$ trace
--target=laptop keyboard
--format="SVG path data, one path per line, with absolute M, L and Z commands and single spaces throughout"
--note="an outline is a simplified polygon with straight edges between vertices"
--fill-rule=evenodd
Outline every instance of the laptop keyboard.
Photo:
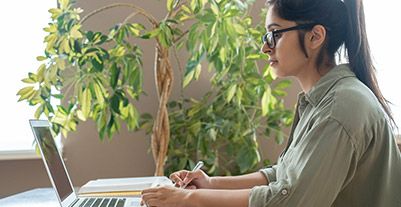
M 126 199 L 124 198 L 85 198 L 81 204 L 80 203 L 79 207 L 123 207 L 126 201 Z

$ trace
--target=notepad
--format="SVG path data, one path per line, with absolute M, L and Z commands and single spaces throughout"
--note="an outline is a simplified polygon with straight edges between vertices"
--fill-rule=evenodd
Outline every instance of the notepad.
M 171 180 L 164 176 L 158 176 L 154 177 L 146 177 L 124 178 L 116 178 L 102 179 L 92 180 L 87 183 L 80 188 L 78 192 L 80 196 L 88 196 L 117 197 L 128 197 L 126 196 L 136 197 L 140 196 L 142 190 L 153 187 L 163 185 L 168 185 L 172 186 L 173 184 Z

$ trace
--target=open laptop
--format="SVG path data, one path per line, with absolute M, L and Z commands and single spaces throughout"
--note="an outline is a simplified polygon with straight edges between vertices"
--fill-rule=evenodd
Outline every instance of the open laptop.
M 62 158 L 57 148 L 53 137 L 51 133 L 49 122 L 44 120 L 30 120 L 30 124 L 35 138 L 40 150 L 45 166 L 54 189 L 57 195 L 61 207 L 135 207 L 140 207 L 140 198 L 134 197 L 126 197 L 128 198 L 120 197 L 79 197 L 75 192 L 69 176 Z

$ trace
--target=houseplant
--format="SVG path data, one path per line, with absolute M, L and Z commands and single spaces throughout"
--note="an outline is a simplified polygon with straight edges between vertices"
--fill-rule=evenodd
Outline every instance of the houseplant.
M 81 9 L 73 7 L 73 3 L 68 0 L 59 0 L 59 8 L 49 9 L 53 19 L 45 29 L 48 34 L 45 38 L 46 47 L 43 55 L 36 58 L 44 63 L 35 71 L 22 80 L 29 85 L 18 92 L 19 101 L 26 100 L 30 105 L 37 106 L 36 119 L 43 113 L 53 124 L 53 130 L 66 136 L 69 131 L 75 131 L 78 123 L 92 118 L 96 123 L 100 138 L 111 137 L 120 129 L 122 121 L 129 130 L 146 129 L 151 133 L 152 141 L 151 146 L 156 165 L 155 175 L 164 175 L 164 165 L 168 156 L 168 171 L 181 168 L 199 158 L 205 159 L 210 173 L 215 174 L 235 172 L 246 172 L 254 168 L 260 161 L 256 138 L 257 130 L 263 130 L 265 135 L 269 135 L 273 131 L 282 140 L 281 127 L 290 124 L 290 112 L 283 107 L 281 97 L 286 93 L 282 90 L 289 85 L 289 81 L 279 81 L 273 86 L 273 77 L 268 67 L 258 68 L 257 61 L 267 57 L 259 53 L 260 37 L 263 33 L 263 26 L 252 26 L 252 19 L 248 13 L 252 0 L 241 1 L 217 0 L 170 0 L 157 2 L 167 4 L 168 14 L 160 21 L 137 5 L 125 3 L 115 3 L 98 9 L 81 18 Z M 142 84 L 143 79 L 142 56 L 142 49 L 131 40 L 136 38 L 156 40 L 155 49 L 155 76 L 160 106 L 154 119 L 137 111 L 133 100 L 139 100 L 143 93 Z M 178 64 L 182 72 L 182 87 L 187 86 L 193 80 L 198 78 L 202 70 L 202 63 L 207 64 L 213 76 L 211 83 L 214 89 L 199 101 L 187 97 L 168 103 L 174 77 L 171 61 L 176 51 L 185 49 L 190 53 L 185 69 Z M 112 27 L 107 34 L 96 31 L 85 31 L 81 25 L 89 18 L 107 9 L 113 9 L 118 7 L 129 7 L 134 11 L 121 23 Z M 132 23 L 131 19 L 140 15 L 147 20 L 149 24 Z M 201 138 L 209 137 L 219 143 L 216 148 L 208 150 L 207 146 L 214 143 Z M 224 167 L 221 159 L 235 160 L 240 164 L 230 163 Z M 56 107 L 51 106 L 52 99 L 60 99 L 62 103 Z M 185 141 L 195 140 L 198 144 L 191 148 Z M 177 159 L 184 152 L 189 155 L 184 159 Z M 187 136 L 190 130 L 194 140 Z M 170 106 L 170 115 L 166 106 Z

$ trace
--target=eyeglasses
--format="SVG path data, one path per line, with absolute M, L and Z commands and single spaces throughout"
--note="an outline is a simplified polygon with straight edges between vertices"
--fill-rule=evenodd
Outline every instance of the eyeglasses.
M 281 34 L 289 31 L 296 30 L 308 29 L 312 28 L 317 24 L 312 23 L 310 24 L 303 24 L 288 28 L 269 32 L 262 36 L 262 40 L 264 44 L 267 44 L 270 49 L 274 49 L 276 45 L 277 40 L 281 37 Z

